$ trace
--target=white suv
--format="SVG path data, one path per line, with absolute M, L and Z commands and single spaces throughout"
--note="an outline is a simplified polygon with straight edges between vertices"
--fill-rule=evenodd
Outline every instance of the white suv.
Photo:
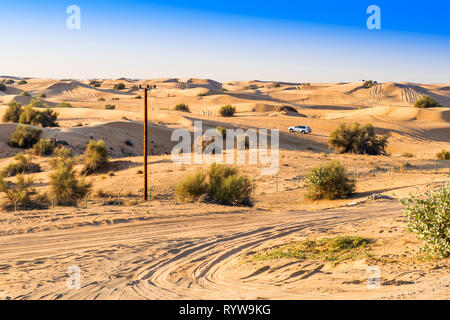
M 288 131 L 292 133 L 295 132 L 299 132 L 303 134 L 308 134 L 312 132 L 312 130 L 309 126 L 305 126 L 297 125 L 299 126 L 289 127 Z

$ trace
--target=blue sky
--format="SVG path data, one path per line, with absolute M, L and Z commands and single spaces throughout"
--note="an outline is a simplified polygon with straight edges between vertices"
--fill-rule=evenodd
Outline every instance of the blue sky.
M 61 78 L 118 78 L 195 77 L 216 79 L 220 81 L 252 79 L 302 82 L 335 82 L 371 79 L 382 81 L 400 81 L 442 83 L 450 83 L 450 2 L 433 0 L 421 1 L 364 1 L 291 1 L 281 0 L 268 2 L 251 0 L 205 1 L 158 0 L 154 1 L 29 1 L 2 1 L 0 13 L 0 75 L 10 75 Z M 66 29 L 66 8 L 73 3 L 81 8 L 81 30 Z M 370 30 L 366 27 L 367 7 L 374 4 L 381 8 L 381 30 Z

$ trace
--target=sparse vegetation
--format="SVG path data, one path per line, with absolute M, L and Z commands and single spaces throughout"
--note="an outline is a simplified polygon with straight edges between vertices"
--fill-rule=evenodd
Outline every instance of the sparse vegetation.
M 415 102 L 414 106 L 417 108 L 428 108 L 441 107 L 441 105 L 434 99 L 427 95 L 422 95 L 422 97 L 415 101 Z
M 7 84 L 13 84 L 16 82 L 12 79 L 6 79 L 2 81 L 2 83 Z
M 413 156 L 415 155 L 409 152 L 406 152 L 402 154 L 402 157 L 411 158 L 415 157 Z
M 346 260 L 352 260 L 368 256 L 370 240 L 359 236 L 338 236 L 331 238 L 325 238 L 317 240 L 308 240 L 291 243 L 257 253 L 252 259 L 257 260 L 292 259 L 304 260 L 311 259 L 325 261 L 330 261 L 334 265 Z
M 25 80 L 20 80 L 18 83 L 18 85 L 23 85 L 29 83 Z
M 364 82 L 363 87 L 364 88 L 368 89 L 373 87 L 375 84 L 375 82 L 371 80 L 368 80 Z
M 18 123 L 19 121 L 20 115 L 23 111 L 23 109 L 22 105 L 17 102 L 13 100 L 8 105 L 8 107 L 5 112 L 2 118 L 3 122 L 7 122 Z
M 124 84 L 123 83 L 119 83 L 115 85 L 114 86 L 114 90 L 122 90 L 126 88 Z
M 68 155 L 68 151 L 60 151 L 53 163 L 53 170 L 50 176 L 50 182 L 52 194 L 54 194 L 56 200 L 59 205 L 76 205 L 79 200 L 85 197 L 87 193 L 91 190 L 92 185 L 84 180 L 79 180 L 76 175 L 74 168 L 74 159 Z
M 35 189 L 31 187 L 34 181 L 30 178 L 26 178 L 22 175 L 18 175 L 17 178 L 16 183 L 12 185 L 5 181 L 3 177 L 0 176 L 0 191 L 6 194 L 8 201 L 7 208 L 13 208 L 17 205 L 18 208 L 28 209 L 35 208 L 39 209 L 43 208 L 48 204 L 48 200 L 46 195 L 40 195 L 36 193 Z
M 104 97 L 100 97 L 96 100 L 99 101 L 105 101 L 105 98 Z
M 56 107 L 59 108 L 72 108 L 72 105 L 70 103 L 64 102 L 59 103 Z
M 86 150 L 83 156 L 84 164 L 83 174 L 91 174 L 106 166 L 109 160 L 108 154 L 108 150 L 103 140 L 91 140 L 88 145 Z
M 37 96 L 40 98 L 47 98 L 47 95 L 45 93 L 41 93 Z
M 305 184 L 307 192 L 306 197 L 313 200 L 326 199 L 330 200 L 347 198 L 349 196 L 355 191 L 355 182 L 351 179 L 343 166 L 338 161 L 334 160 L 326 165 L 314 168 L 311 171 L 305 178 Z
M 438 153 L 436 155 L 437 159 L 442 160 L 450 160 L 450 151 L 448 151 L 444 149 L 443 149 Z
M 33 154 L 41 156 L 48 156 L 52 154 L 53 154 L 54 150 L 55 150 L 56 146 L 54 141 L 49 139 L 40 139 L 33 147 L 31 151 L 32 151 Z
M 106 104 L 105 107 L 106 110 L 114 110 L 115 109 L 115 105 L 110 104 Z
M 19 174 L 23 174 L 39 172 L 41 171 L 40 166 L 32 162 L 32 159 L 30 155 L 27 156 L 22 153 L 18 153 L 15 157 L 16 162 L 12 162 L 5 168 L 0 172 L 0 176 L 6 177 L 10 177 L 15 176 Z
M 251 195 L 255 187 L 247 177 L 239 174 L 237 169 L 229 166 L 213 163 L 206 174 L 200 171 L 186 177 L 181 183 L 177 185 L 176 192 L 178 199 L 185 202 L 192 202 L 199 197 L 206 194 L 210 200 L 216 203 L 226 205 L 238 205 L 251 206 Z
M 34 108 L 47 108 L 48 106 L 48 105 L 40 100 L 34 99 L 33 98 L 30 102 L 31 107 Z
M 19 148 L 25 148 L 27 149 L 33 147 L 33 145 L 39 141 L 39 138 L 42 132 L 40 129 L 33 128 L 27 125 L 19 125 L 16 129 L 8 143 L 9 146 Z
M 178 111 L 186 112 L 190 112 L 189 107 L 189 106 L 183 103 L 182 103 L 175 105 L 175 110 Z
M 26 91 L 22 91 L 21 94 L 23 96 L 32 96 Z
M 410 231 L 416 233 L 419 239 L 425 241 L 424 251 L 428 252 L 431 257 L 443 258 L 450 256 L 450 184 L 447 184 L 436 192 L 429 191 L 422 196 L 417 197 L 413 195 L 409 198 L 401 200 L 408 219 L 408 226 Z
M 45 111 L 40 111 L 33 108 L 31 104 L 25 107 L 19 118 L 19 123 L 45 127 L 56 127 L 58 126 L 57 122 L 57 118 L 58 114 L 47 107 Z
M 374 128 L 370 123 L 363 126 L 356 122 L 351 125 L 342 124 L 330 134 L 329 145 L 338 153 L 344 153 L 351 152 L 360 154 L 377 155 L 386 155 L 387 140 L 387 136 L 376 136 Z
M 220 108 L 218 112 L 219 114 L 220 115 L 224 117 L 230 117 L 234 115 L 236 111 L 235 107 L 230 105 L 225 105 Z

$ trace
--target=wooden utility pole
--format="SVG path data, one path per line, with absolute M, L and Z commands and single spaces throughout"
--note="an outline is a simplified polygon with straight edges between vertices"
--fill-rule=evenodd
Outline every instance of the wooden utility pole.
M 148 146 L 148 94 L 148 88 L 145 88 L 144 101 L 144 141 L 143 145 L 144 167 L 144 181 L 143 200 L 146 201 L 148 200 Z

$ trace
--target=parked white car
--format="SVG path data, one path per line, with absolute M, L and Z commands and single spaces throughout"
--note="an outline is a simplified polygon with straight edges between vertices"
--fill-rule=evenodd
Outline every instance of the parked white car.
M 312 132 L 312 129 L 308 126 L 296 125 L 298 126 L 289 127 L 288 131 L 292 133 L 295 132 L 300 132 L 302 134 L 308 134 Z

